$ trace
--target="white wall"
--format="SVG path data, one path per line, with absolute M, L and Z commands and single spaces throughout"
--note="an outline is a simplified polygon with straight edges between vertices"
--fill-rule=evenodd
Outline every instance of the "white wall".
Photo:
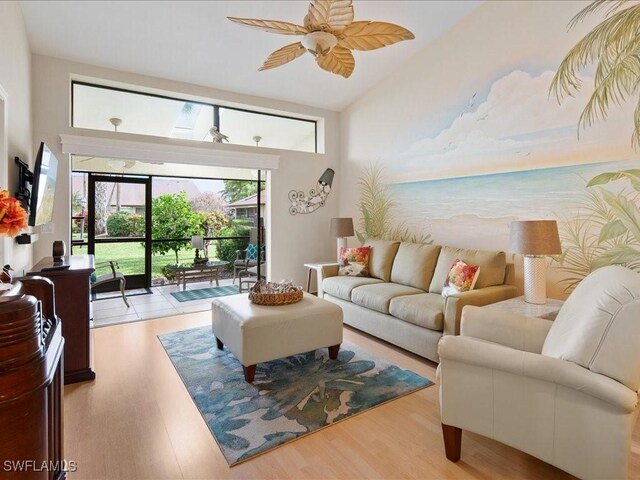
M 34 131 L 34 141 L 46 141 L 60 162 L 56 194 L 53 234 L 42 234 L 34 250 L 34 260 L 38 261 L 42 256 L 50 256 L 52 241 L 60 239 L 70 245 L 70 165 L 68 156 L 62 154 L 59 135 L 76 133 L 70 125 L 70 79 L 77 76 L 97 78 L 197 97 L 240 103 L 305 115 L 324 117 L 325 154 L 313 154 L 260 148 L 255 151 L 280 154 L 280 169 L 271 174 L 270 200 L 272 213 L 270 239 L 271 277 L 276 280 L 288 278 L 302 285 L 306 274 L 302 263 L 331 259 L 334 251 L 334 239 L 328 237 L 330 218 L 336 216 L 338 211 L 338 191 L 330 195 L 325 207 L 312 214 L 291 216 L 288 211 L 288 194 L 291 189 L 307 190 L 315 186 L 319 177 L 327 167 L 338 171 L 339 147 L 338 113 L 280 101 L 248 96 L 189 84 L 117 71 L 38 55 L 32 58 L 33 70 Z M 252 151 L 252 147 L 237 147 L 242 151 Z M 334 184 L 336 190 L 340 180 L 337 174 Z
M 0 188 L 6 188 L 14 195 L 18 182 L 14 159 L 15 155 L 27 162 L 33 162 L 31 99 L 31 57 L 22 15 L 18 2 L 0 2 L 0 85 L 7 95 L 6 109 L 8 114 L 7 135 L 7 158 L 0 158 Z M 10 262 L 18 275 L 31 266 L 32 258 L 32 246 L 19 245 L 10 239 L 2 239 L 0 246 L 0 266 Z M 0 133 L 0 152 L 3 148 L 2 132 Z M 0 105 L 0 111 L 4 106 Z

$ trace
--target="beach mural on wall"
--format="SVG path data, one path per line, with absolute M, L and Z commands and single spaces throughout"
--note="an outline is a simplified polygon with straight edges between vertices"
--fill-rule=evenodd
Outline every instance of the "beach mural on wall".
M 510 226 L 513 220 L 558 219 L 564 254 L 549 260 L 548 287 L 551 297 L 562 298 L 593 269 L 612 263 L 622 263 L 640 271 L 640 110 L 636 110 L 640 88 L 640 75 L 634 46 L 640 41 L 640 6 L 632 2 L 604 2 L 591 6 L 586 2 L 485 2 L 399 70 L 340 114 L 344 133 L 342 171 L 344 178 L 360 179 L 357 188 L 349 186 L 341 190 L 341 214 L 353 215 L 359 240 L 375 236 L 487 250 L 509 250 Z M 522 285 L 522 261 L 515 255 L 517 285 Z M 588 11 L 571 21 L 586 6 Z
M 444 128 L 430 125 L 428 118 L 412 128 L 413 141 L 392 146 L 376 161 L 363 170 L 360 180 L 361 195 L 359 209 L 362 216 L 358 235 L 361 241 L 372 233 L 371 223 L 381 209 L 387 213 L 383 233 L 388 238 L 408 240 L 424 238 L 438 242 L 441 232 L 448 239 L 479 229 L 495 231 L 506 243 L 495 247 L 507 250 L 510 225 L 513 220 L 540 219 L 558 219 L 564 254 L 554 259 L 566 293 L 591 271 L 606 264 L 621 263 L 640 270 L 640 165 L 638 154 L 632 147 L 634 105 L 620 101 L 615 112 L 600 112 L 587 123 L 582 115 L 585 105 L 593 108 L 593 84 L 598 85 L 600 72 L 588 72 L 573 79 L 585 86 L 560 99 L 550 93 L 556 72 L 551 65 L 543 71 L 528 71 L 522 66 L 497 76 L 491 83 L 469 92 L 467 104 L 451 105 L 448 124 Z M 382 199 L 372 203 L 370 182 L 379 183 Z M 579 122 L 589 128 L 578 129 Z

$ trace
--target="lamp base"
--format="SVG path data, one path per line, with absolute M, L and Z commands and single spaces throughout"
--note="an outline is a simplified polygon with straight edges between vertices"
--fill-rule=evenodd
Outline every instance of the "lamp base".
M 545 256 L 529 256 L 524 256 L 524 300 L 528 303 L 541 305 L 546 304 L 546 272 L 547 262 Z
M 337 237 L 337 262 L 340 263 L 340 256 L 341 250 L 344 246 L 346 249 L 347 243 L 347 238 L 345 237 Z
M 200 257 L 199 253 L 199 249 L 196 248 L 196 253 L 193 262 L 195 264 L 204 264 L 208 262 L 209 261 L 208 258 L 204 257 Z

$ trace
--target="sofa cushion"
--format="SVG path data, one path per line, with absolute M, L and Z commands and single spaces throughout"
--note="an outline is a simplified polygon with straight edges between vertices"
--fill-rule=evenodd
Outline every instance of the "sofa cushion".
M 394 260 L 400 244 L 400 242 L 374 239 L 369 239 L 363 244 L 366 246 L 372 246 L 369 261 L 369 272 L 370 276 L 381 279 L 385 282 L 389 282 L 391 278 L 391 271 Z
M 443 331 L 443 326 L 444 316 L 443 312 L 444 306 L 444 299 L 441 295 L 430 293 L 421 294 L 395 297 L 390 302 L 389 313 L 395 317 L 418 326 L 432 330 L 439 331 Z
M 576 363 L 594 372 L 613 378 L 636 392 L 640 387 L 640 274 L 622 266 L 608 266 L 597 270 L 588 275 L 575 289 L 561 308 L 544 342 L 542 354 Z
M 391 272 L 391 282 L 418 288 L 426 291 L 428 291 L 441 247 L 432 245 L 409 243 L 402 242 L 400 246 L 393 262 L 393 266 Z
M 458 259 L 470 265 L 476 265 L 480 267 L 480 274 L 477 280 L 474 288 L 478 289 L 496 285 L 501 285 L 504 283 L 506 268 L 506 256 L 505 252 L 499 251 L 488 251 L 470 250 L 444 246 L 440 252 L 433 277 L 429 289 L 430 293 L 441 293 L 454 260 Z
M 326 293 L 338 298 L 349 301 L 351 300 L 351 293 L 354 288 L 371 284 L 382 283 L 382 280 L 376 278 L 360 277 L 338 276 L 325 278 L 322 283 L 322 290 Z
M 394 298 L 400 296 L 425 293 L 424 291 L 415 288 L 393 283 L 376 283 L 378 284 L 365 285 L 353 289 L 351 293 L 351 301 L 355 304 L 362 306 L 369 309 L 388 314 L 390 301 Z

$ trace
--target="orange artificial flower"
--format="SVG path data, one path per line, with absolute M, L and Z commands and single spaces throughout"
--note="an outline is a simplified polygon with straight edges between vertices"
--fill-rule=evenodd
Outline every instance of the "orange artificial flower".
M 27 227 L 27 213 L 22 207 L 18 200 L 9 196 L 9 192 L 6 190 L 0 190 L 0 236 L 7 236 L 14 237 L 18 235 L 20 231 Z

